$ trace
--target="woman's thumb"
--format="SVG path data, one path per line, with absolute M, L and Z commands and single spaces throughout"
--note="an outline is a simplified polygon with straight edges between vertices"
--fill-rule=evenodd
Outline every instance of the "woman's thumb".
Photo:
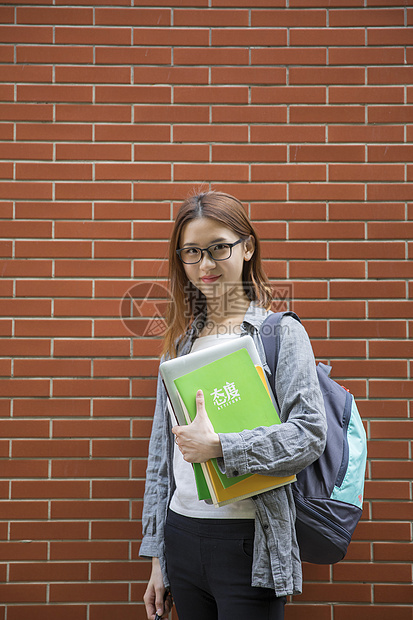
M 203 392 L 201 389 L 199 389 L 196 394 L 196 401 L 197 413 L 204 410 L 204 406 L 205 404 Z

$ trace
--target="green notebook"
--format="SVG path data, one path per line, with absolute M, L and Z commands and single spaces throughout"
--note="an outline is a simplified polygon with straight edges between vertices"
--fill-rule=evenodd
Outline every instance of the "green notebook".
M 191 420 L 195 419 L 196 411 L 196 391 L 201 388 L 204 394 L 206 410 L 216 432 L 226 433 L 237 432 L 247 429 L 253 429 L 260 426 L 270 426 L 281 422 L 267 391 L 247 350 L 243 348 L 182 376 L 174 380 L 182 401 Z M 219 468 L 216 459 L 211 459 L 222 483 L 225 488 L 252 474 L 246 474 L 242 476 L 228 478 Z

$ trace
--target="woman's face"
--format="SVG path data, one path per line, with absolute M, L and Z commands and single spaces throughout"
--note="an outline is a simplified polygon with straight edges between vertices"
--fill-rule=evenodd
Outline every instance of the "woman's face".
M 209 299 L 219 297 L 233 289 L 240 289 L 244 260 L 250 260 L 253 253 L 254 240 L 252 236 L 248 241 L 239 243 L 232 248 L 231 258 L 220 261 L 214 261 L 207 252 L 203 252 L 201 261 L 195 264 L 183 264 L 186 275 L 193 285 L 197 288 Z M 180 237 L 180 248 L 193 246 L 201 248 L 206 248 L 216 243 L 234 243 L 240 238 L 234 231 L 213 219 L 202 217 L 190 221 L 182 229 Z M 219 276 L 213 281 L 212 276 Z

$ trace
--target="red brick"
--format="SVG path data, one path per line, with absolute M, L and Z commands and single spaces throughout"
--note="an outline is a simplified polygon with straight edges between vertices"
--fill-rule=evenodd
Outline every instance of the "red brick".
M 87 605 L 75 605 L 71 604 L 67 605 L 55 605 L 48 603 L 43 605 L 10 605 L 8 609 L 8 616 L 9 620 L 26 620 L 28 614 L 32 620 L 54 620 L 58 616 L 60 620 L 86 620 L 87 614 Z
M 176 84 L 208 84 L 208 70 L 206 67 L 202 69 L 181 67 L 159 67 L 149 66 L 147 67 L 134 67 L 133 78 L 135 84 L 167 84 L 171 85 Z M 145 100 L 136 98 L 136 101 L 151 101 L 150 95 L 147 95 Z M 130 87 L 124 87 L 133 91 L 134 89 Z M 142 88 L 137 91 L 137 96 Z M 154 95 L 158 92 L 154 89 Z M 171 101 L 169 96 L 167 102 Z M 150 94 L 151 90 L 147 89 Z M 166 64 L 170 64 L 169 60 Z
M 198 180 L 202 182 L 206 180 L 233 181 L 235 180 L 242 181 L 249 181 L 249 173 L 247 165 L 230 164 L 223 167 L 221 164 L 174 164 L 174 179 L 178 181 L 194 181 Z
M 411 315 L 413 307 L 413 301 L 398 301 L 397 307 L 393 302 L 381 301 L 373 301 L 369 303 L 370 316 L 373 318 L 389 317 L 390 318 L 404 318 Z
M 387 165 L 383 164 L 379 165 L 368 164 L 356 165 L 350 165 L 334 164 L 329 166 L 329 180 L 334 181 L 404 181 L 405 171 L 403 165 Z
M 47 397 L 49 394 L 49 381 L 41 379 L 33 379 L 29 381 L 22 379 L 3 379 L 0 383 L 0 396 L 3 397 L 15 396 L 20 397 L 26 396 Z M 33 321 L 30 321 L 32 330 L 33 328 Z
M 208 142 L 206 143 L 215 142 L 222 143 L 229 142 L 233 143 L 244 142 L 248 141 L 248 127 L 236 125 L 220 125 L 216 126 L 210 125 L 178 125 L 173 127 L 174 135 L 174 139 L 178 142 Z
M 368 123 L 410 123 L 413 116 L 413 106 L 406 105 L 402 106 L 393 106 L 389 105 L 385 106 L 376 106 L 372 105 L 368 107 Z
M 139 616 L 136 614 L 143 613 L 142 605 L 137 605 L 130 603 L 126 604 L 116 604 L 104 605 L 92 604 L 89 606 L 90 610 L 90 620 L 110 620 L 113 618 L 113 614 L 117 614 L 123 620 L 136 620 Z M 194 5 L 194 2 L 190 3 Z
M 386 220 L 405 220 L 405 206 L 401 203 L 356 203 L 354 204 L 340 204 L 329 204 L 329 212 L 330 220 L 359 220 L 363 221 Z
M 171 90 L 170 86 L 122 86 L 97 86 L 95 90 L 95 98 L 97 103 L 165 103 L 169 104 L 171 101 Z
M 101 105 L 95 104 L 92 106 L 82 106 L 63 103 L 56 105 L 56 121 L 59 122 L 98 122 L 122 122 L 131 123 L 131 108 L 127 105 Z M 87 149 L 94 146 L 86 144 Z M 26 120 L 35 120 L 30 117 Z
M 100 27 L 86 28 L 88 27 L 77 28 L 73 26 L 61 27 L 57 26 L 55 29 L 55 44 L 67 44 L 82 45 L 86 43 L 89 45 L 131 45 L 132 32 L 131 28 Z
M 401 278 L 405 277 L 408 278 L 412 277 L 413 271 L 413 265 L 408 261 L 403 262 L 401 261 L 382 261 L 378 262 L 372 262 L 368 264 L 368 272 L 370 278 Z
M 181 46 L 183 41 L 181 28 L 168 27 L 168 28 L 159 27 L 153 28 L 146 28 L 142 27 L 133 31 L 134 41 L 135 45 L 149 45 L 148 49 L 153 51 L 153 46 Z M 185 45 L 190 46 L 209 45 L 209 29 L 205 28 L 197 28 L 192 30 L 190 29 L 185 30 Z
M 45 540 L 84 539 L 88 539 L 88 532 L 89 528 L 87 523 L 67 522 L 56 522 L 44 521 L 18 521 L 10 523 L 10 540 L 16 540 L 21 541 L 30 538 L 34 540 Z M 28 502 L 29 507 L 32 506 L 33 502 Z
M 404 162 L 413 160 L 413 145 L 403 144 L 405 145 L 376 145 L 368 147 L 368 160 L 372 162 Z
M 10 259 L 6 261 L 0 261 L 0 267 L 4 277 L 10 277 L 19 276 L 28 277 L 32 276 L 37 277 L 50 277 L 52 273 L 52 261 L 35 261 L 28 265 L 28 260 L 12 260 Z
M 46 501 L 36 500 L 38 501 L 27 501 L 23 502 L 19 501 L 0 501 L 0 506 L 2 519 L 12 520 L 16 519 L 20 520 L 37 519 L 48 519 L 48 502 Z M 19 550 L 23 551 L 21 542 L 18 542 L 14 548 L 9 548 L 6 553 L 10 553 L 10 559 L 14 561 Z M 40 477 L 43 477 L 47 475 L 47 462 L 45 462 L 45 467 L 43 473 Z M 43 552 L 44 546 L 40 550 L 44 560 L 46 556 Z M 34 552 L 36 555 L 39 551 L 39 547 L 35 547 Z M 2 556 L 6 551 L 5 547 L 2 551 Z M 28 558 L 19 558 L 22 559 L 30 559 Z M 31 545 L 25 545 L 29 547 Z M 39 556 L 37 559 L 41 559 Z
M 78 420 L 74 421 L 60 420 L 55 420 L 53 424 L 53 437 L 60 437 L 128 437 L 130 432 L 128 420 Z
M 47 597 L 46 588 L 47 588 L 46 584 L 26 584 L 22 585 L 6 583 L 4 584 L 0 584 L 0 600 L 6 601 L 10 604 L 23 601 L 31 602 L 46 603 L 46 595 Z
M 335 620 L 346 620 L 350 617 L 354 620 L 378 620 L 383 611 L 383 606 L 371 604 L 367 606 L 363 605 L 358 606 L 346 604 L 342 606 L 338 605 L 334 605 L 334 613 Z M 393 606 L 391 611 L 393 620 L 411 620 L 411 609 L 408 607 Z
M 74 582 L 87 580 L 88 576 L 88 567 L 87 563 L 66 563 L 54 562 L 46 563 L 36 562 L 36 581 L 44 581 L 48 582 L 59 581 L 67 581 Z M 10 565 L 10 581 L 14 582 L 19 581 L 29 582 L 33 580 L 33 563 L 20 563 Z
M 365 115 L 364 106 L 335 106 L 331 105 L 327 106 L 296 106 L 292 105 L 290 108 L 290 123 L 319 123 L 323 124 L 328 123 L 364 123 L 364 119 Z
M 295 261 L 290 263 L 290 277 L 297 278 L 364 278 L 365 269 L 363 261 L 338 261 L 330 260 L 328 261 Z
M 383 585 L 377 584 L 374 588 L 375 601 L 378 603 L 384 603 L 411 604 L 413 597 L 413 585 Z
M 400 337 L 401 338 L 406 337 L 406 327 L 404 322 L 400 321 L 380 321 L 371 319 L 360 321 L 332 321 L 330 324 L 331 336 L 336 337 L 362 337 L 373 338 L 377 337 L 382 338 Z
M 413 463 L 404 461 L 405 462 L 381 461 L 371 462 L 372 477 L 375 479 L 405 479 L 403 478 L 411 479 L 412 473 Z
M 326 179 L 325 165 L 320 165 L 280 164 L 265 164 L 253 165 L 251 166 L 251 181 L 301 181 L 305 180 L 314 181 L 325 181 Z
M 336 125 L 329 127 L 329 142 L 360 142 L 364 143 L 369 142 L 376 142 L 380 143 L 387 142 L 399 142 L 403 141 L 403 127 L 395 125 L 361 126 L 352 127 Z M 334 97 L 335 93 L 331 91 L 334 87 L 329 88 L 330 97 Z
M 248 89 L 245 87 L 223 86 L 200 86 L 196 87 L 190 86 L 176 86 L 174 89 L 174 102 L 179 104 L 194 103 L 227 103 L 248 104 Z M 156 102 L 157 99 L 152 100 Z
M 89 86 L 63 86 L 56 84 L 36 86 L 30 85 L 17 86 L 17 100 L 30 102 L 34 101 L 49 102 L 69 102 L 92 103 L 93 99 L 93 89 Z
M 54 499 L 51 503 L 51 515 L 52 519 L 64 519 L 68 520 L 77 519 L 127 519 L 129 516 L 129 502 L 118 500 L 116 501 L 84 500 L 86 501 L 66 500 L 62 501 Z M 52 543 L 51 555 L 51 559 L 86 559 L 91 558 L 91 549 L 96 549 L 96 553 L 93 557 L 98 558 L 102 558 L 102 552 L 110 557 L 108 543 L 99 546 L 94 543 L 87 543 L 81 548 L 79 543 L 74 546 L 72 541 L 67 543 Z M 115 543 L 111 549 L 115 551 L 119 549 L 119 544 Z M 115 552 L 115 557 L 118 557 Z
M 386 259 L 397 258 L 402 260 L 404 257 L 404 244 L 401 242 L 365 242 L 332 242 L 330 245 L 330 258 L 335 259 L 355 258 L 362 259 Z
M 91 365 L 89 360 L 44 360 L 34 359 L 32 360 L 15 360 L 14 367 L 14 376 L 41 377 L 72 376 L 91 376 Z
M 101 183 L 97 182 L 85 183 L 62 183 L 56 183 L 55 193 L 57 198 L 63 200 L 80 200 L 84 199 L 91 200 L 101 200 L 105 198 L 112 200 L 130 200 L 131 196 L 131 187 L 130 183 Z
M 290 186 L 290 198 L 293 200 L 309 200 L 313 199 L 317 201 L 322 200 L 348 200 L 352 201 L 357 200 L 362 200 L 364 196 L 364 186 L 360 184 L 356 184 L 324 183 L 314 183 L 310 185 L 299 183 L 292 183 Z
M 16 47 L 16 57 L 18 63 L 33 63 L 58 64 L 62 63 L 73 64 L 93 63 L 93 48 L 89 45 L 73 47 L 53 45 L 45 45 L 41 46 L 35 45 L 22 45 Z
M 309 68 L 293 67 L 289 71 L 289 82 L 291 85 L 298 84 L 364 84 L 364 68 L 319 67 L 313 69 Z
M 92 583 L 86 583 L 84 584 L 51 584 L 50 589 L 50 600 L 53 602 L 64 602 L 68 600 L 76 602 L 87 602 L 108 601 L 106 602 L 122 601 L 127 599 L 128 583 L 121 584 L 103 583 L 96 584 Z
M 280 28 L 261 28 L 257 29 L 251 28 L 224 28 L 211 28 L 211 42 L 212 46 L 237 46 L 241 47 L 258 46 L 262 46 L 287 45 L 287 30 Z M 187 45 L 194 44 L 201 44 L 195 40 L 187 43 L 187 35 L 185 38 Z M 194 33 L 204 34 L 202 30 L 197 29 Z
M 323 222 L 312 223 L 304 222 L 294 222 L 289 224 L 289 238 L 292 239 L 348 239 L 353 238 L 360 239 L 364 239 L 364 225 L 361 223 L 345 223 Z
M 102 47 L 96 47 L 96 64 L 117 65 L 139 65 L 133 69 L 136 84 L 136 73 L 141 70 L 142 65 L 157 65 L 162 64 L 171 65 L 171 53 L 170 49 L 164 48 L 149 47 L 145 48 L 141 47 Z M 136 43 L 140 43 L 140 30 L 137 30 Z M 164 72 L 163 68 L 150 66 L 150 70 L 154 71 L 158 69 Z M 167 78 L 162 82 L 168 83 Z M 171 72 L 171 67 L 167 69 Z
M 404 63 L 404 53 L 401 47 L 374 48 L 356 47 L 348 48 L 343 47 L 339 48 L 331 48 L 329 51 L 329 65 L 392 65 Z
M 318 46 L 322 45 L 329 46 L 361 46 L 365 45 L 365 31 L 361 28 L 332 28 L 329 24 L 329 28 L 292 28 L 290 31 L 290 45 L 295 46 Z M 302 5 L 307 7 L 307 4 Z
M 9 104 L 0 104 L 0 113 L 2 120 L 23 121 L 52 121 L 53 115 L 53 106 L 49 104 L 38 104 L 16 103 Z
M 411 520 L 413 512 L 413 506 L 412 502 L 404 501 L 406 502 L 398 502 L 396 506 L 393 502 L 374 502 L 372 509 L 373 509 L 373 515 L 375 519 L 393 519 L 396 512 L 398 519 L 406 520 Z M 396 443 L 399 445 L 399 442 Z
M 90 259 L 86 261 L 66 260 L 56 261 L 56 277 L 130 277 L 130 263 L 126 261 L 112 261 L 94 260 Z M 89 335 L 82 332 L 77 336 Z M 66 334 L 60 334 L 63 336 Z
M 406 561 L 411 562 L 413 559 L 413 546 L 405 543 L 384 543 L 373 543 L 374 557 L 375 561 Z
M 150 126 L 138 125 L 130 125 L 124 122 L 122 125 L 116 124 L 95 125 L 95 140 L 98 142 L 108 142 L 112 141 L 123 142 L 167 142 L 170 137 L 170 127 L 167 125 Z
M 269 26 L 284 27 L 293 27 L 297 26 L 306 27 L 326 26 L 326 10 L 314 10 L 308 9 L 301 11 L 284 9 L 256 10 L 251 11 L 251 25 L 254 27 Z
M 57 397 L 67 397 L 72 396 L 76 397 L 89 396 L 126 396 L 129 391 L 129 383 L 127 379 L 107 379 L 103 380 L 93 379 L 55 379 L 53 382 L 53 395 Z
M 384 441 L 375 440 L 368 442 L 368 447 L 369 457 L 374 458 L 386 458 L 408 459 L 409 449 L 409 441 L 401 442 L 397 440 L 393 441 L 383 440 Z M 386 507 L 388 508 L 387 516 L 380 517 L 389 519 L 389 513 L 394 514 L 394 506 L 391 502 L 380 507 L 376 501 L 372 509 L 373 513 L 382 510 L 381 514 L 385 515 Z M 384 408 L 384 417 L 388 417 L 390 410 L 393 417 L 397 417 L 398 412 L 397 411 L 393 413 L 392 406 L 395 401 L 381 401 L 385 404 L 381 408 L 382 412 Z M 378 407 L 377 401 L 373 401 L 371 408 L 372 412 L 374 407 L 380 415 L 380 406 Z M 366 411 L 363 405 L 362 410 L 363 419 L 365 416 Z M 406 509 L 408 512 L 411 508 L 411 505 L 407 504 Z M 406 411 L 403 412 L 404 417 L 408 417 Z M 400 516 L 403 520 L 406 517 Z
M 271 86 L 253 86 L 251 89 L 251 102 L 257 104 L 282 103 L 286 104 L 297 103 L 304 101 L 308 104 L 313 103 L 326 104 L 326 88 L 321 86 L 308 87 L 294 86 L 279 86 L 275 87 Z M 302 130 L 307 130 L 310 128 L 299 128 Z M 283 128 L 273 128 L 274 131 Z M 251 126 L 251 131 L 255 128 Z
M 92 23 L 93 19 L 93 9 L 79 8 L 45 7 L 17 7 L 16 19 L 17 23 L 28 24 L 40 24 L 38 25 L 49 24 L 54 25 L 67 23 L 87 25 Z
M 331 298 L 361 298 L 365 299 L 378 298 L 387 298 L 396 299 L 405 297 L 405 283 L 401 281 L 391 282 L 360 281 L 354 282 L 349 281 L 338 282 L 330 282 L 330 292 Z M 387 355 L 382 356 L 387 358 Z M 371 348 L 370 353 L 371 356 Z
M 333 570 L 334 579 L 338 581 L 346 581 L 371 582 L 369 583 L 394 581 L 403 582 L 410 582 L 409 568 L 407 564 L 384 564 L 362 563 L 353 563 L 347 562 L 334 565 Z
M 287 119 L 287 111 L 285 106 L 270 106 L 252 105 L 243 107 L 227 106 L 212 106 L 212 121 L 215 123 L 266 123 L 284 123 Z
M 148 579 L 150 575 L 148 575 L 148 567 L 146 563 L 139 561 L 132 561 L 128 562 L 95 562 L 91 564 L 91 577 L 92 581 L 100 581 L 104 580 L 117 581 L 135 581 L 138 579 Z
M 43 43 L 53 43 L 53 27 L 40 26 L 34 27 L 10 25 L 2 25 L 0 28 L 0 38 L 3 43 L 34 43 L 38 44 Z
M 92 481 L 92 498 L 96 499 L 100 498 L 104 499 L 109 497 L 114 498 L 120 498 L 141 497 L 144 490 L 144 481 L 130 480 L 118 481 L 120 480 L 112 481 Z
M 2 64 L 0 67 L 0 82 L 36 82 L 34 83 L 42 82 L 52 82 L 52 68 L 47 66 L 27 65 L 18 65 L 14 64 L 10 65 Z
M 53 440 L 49 439 L 39 440 L 32 439 L 30 442 L 22 440 L 14 440 L 12 444 L 12 455 L 14 458 L 19 457 L 51 457 L 55 456 L 60 457 L 71 456 L 69 457 L 80 456 L 88 457 L 89 453 L 87 441 L 59 440 Z M 27 420 L 21 422 L 27 425 Z
M 67 180 L 71 179 L 84 180 L 92 180 L 92 164 L 70 164 L 48 163 L 16 163 L 16 179 L 27 180 Z
M 217 65 L 248 65 L 248 49 L 226 48 L 194 48 L 176 48 L 174 51 L 174 65 L 202 66 Z
M 35 330 L 36 336 L 57 337 L 70 337 L 68 336 L 79 337 L 85 336 L 87 337 L 91 335 L 91 320 L 65 320 L 52 318 L 47 320 L 39 319 L 36 320 L 36 324 L 34 325 L 33 320 L 20 320 L 16 322 L 16 327 L 15 336 L 28 336 L 33 334 L 33 327 Z
M 207 11 L 191 9 L 178 9 L 174 10 L 174 26 L 189 26 L 193 27 L 212 26 L 224 27 L 229 26 L 249 26 L 249 18 L 248 11 L 239 8 L 236 10 L 223 10 L 211 8 Z
M 69 282 L 65 280 L 39 280 L 28 280 L 16 282 L 16 297 L 23 297 L 92 297 L 92 281 L 75 281 Z M 25 346 L 30 349 L 32 343 L 28 339 Z M 34 341 L 41 347 L 43 341 Z
M 396 28 L 386 27 L 384 28 L 372 28 L 367 30 L 367 44 L 370 46 L 378 45 L 382 46 L 393 45 L 411 45 L 413 40 L 412 33 L 410 28 Z M 390 26 L 387 23 L 386 26 Z
M 81 459 L 75 459 L 71 458 L 67 460 L 60 458 L 52 462 L 52 478 L 84 478 L 88 479 L 102 478 L 106 479 L 123 477 L 124 478 L 129 477 L 129 466 L 128 459 L 121 460 L 105 459 L 91 459 L 87 458 Z
M 41 481 L 13 481 L 11 487 L 11 495 L 12 499 L 47 499 L 62 498 L 66 499 L 73 498 L 89 498 L 89 485 L 88 481 L 81 482 L 79 481 L 57 481 L 43 480 Z
M 311 584 L 304 584 L 302 595 L 305 601 L 323 601 L 328 602 L 332 600 L 339 602 L 344 602 L 348 601 L 348 588 L 347 584 L 326 583 L 320 584 L 313 583 Z M 356 602 L 360 602 L 371 603 L 371 586 L 368 584 L 352 584 L 351 589 L 351 601 Z
M 158 105 L 154 106 L 138 105 L 134 107 L 134 118 L 136 123 L 185 123 L 192 122 L 209 123 L 209 110 L 207 106 L 166 106 Z
M 68 202 L 53 201 L 53 220 L 66 219 L 69 217 L 86 220 L 91 219 L 92 215 L 92 203 L 80 202 L 75 204 Z M 33 202 L 17 202 L 15 207 L 16 213 L 16 218 L 21 219 L 28 219 L 32 218 L 43 219 L 48 219 L 51 215 L 51 203 L 47 202 L 37 202 L 33 204 Z
M 96 180 L 128 180 L 132 181 L 138 178 L 148 180 L 171 180 L 171 164 L 167 163 L 163 164 L 149 164 L 145 163 L 121 164 L 95 164 L 95 176 Z M 114 231 L 112 236 L 117 237 L 116 232 Z
M 97 25 L 146 26 L 166 26 L 170 24 L 170 9 L 164 8 L 157 8 L 153 9 L 147 8 L 142 8 L 138 6 L 133 8 L 95 8 L 95 22 Z
M 334 9 L 330 11 L 329 25 L 333 27 L 381 26 L 393 26 L 395 25 L 404 26 L 404 14 L 403 9 L 390 9 L 386 8 L 368 9 L 353 9 L 351 11 Z
M 279 48 L 271 46 L 271 48 L 259 49 L 252 49 L 251 54 L 251 65 L 286 65 L 290 66 L 299 65 L 320 65 L 324 66 L 326 63 L 326 49 L 318 47 L 313 49 L 309 49 L 305 47 L 301 48 L 283 47 Z M 284 79 L 281 83 L 285 83 Z
M 92 453 L 95 458 L 102 457 L 126 458 L 131 457 L 135 458 L 141 456 L 146 456 L 148 443 L 146 440 L 126 440 L 112 439 L 108 440 L 100 439 L 95 439 L 93 442 L 93 448 Z
M 26 257 L 35 258 L 46 257 L 55 258 L 71 256 L 71 257 L 88 258 L 91 256 L 91 243 L 84 241 L 62 241 L 58 240 L 40 241 L 31 240 L 33 241 L 16 241 L 16 257 Z M 26 222 L 15 222 L 16 225 L 22 224 L 26 225 Z

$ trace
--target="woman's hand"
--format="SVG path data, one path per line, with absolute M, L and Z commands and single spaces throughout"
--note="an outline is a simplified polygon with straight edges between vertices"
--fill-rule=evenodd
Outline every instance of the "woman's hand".
M 152 570 L 146 591 L 143 598 L 145 605 L 148 620 L 155 620 L 155 614 L 162 618 L 167 618 L 168 614 L 172 607 L 172 598 L 169 594 L 164 602 L 165 589 L 162 576 L 159 559 L 154 557 L 152 560 Z
M 177 426 L 173 427 L 172 431 L 175 435 L 175 440 L 182 454 L 185 461 L 192 463 L 200 463 L 205 462 L 212 458 L 222 456 L 222 449 L 219 437 L 215 431 L 206 411 L 204 397 L 202 390 L 198 390 L 196 397 L 197 414 L 193 422 L 189 425 Z

